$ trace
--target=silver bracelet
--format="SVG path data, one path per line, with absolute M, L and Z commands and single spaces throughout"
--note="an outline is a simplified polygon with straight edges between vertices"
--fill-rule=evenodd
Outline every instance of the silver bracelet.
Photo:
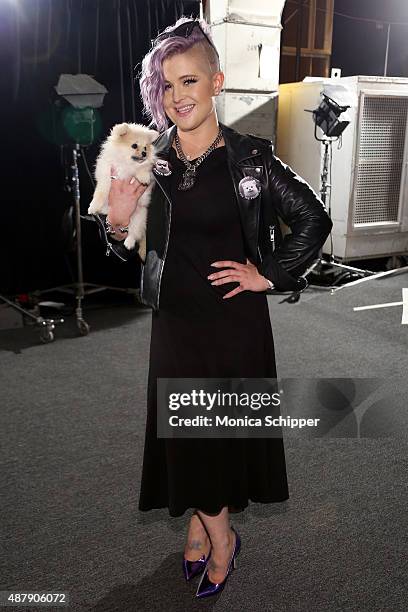
M 106 216 L 105 223 L 105 225 L 108 233 L 111 234 L 116 234 L 117 229 L 118 230 L 123 233 L 128 232 L 129 230 L 129 226 L 123 226 L 125 227 L 118 226 L 114 227 L 110 222 Z
M 269 289 L 274 289 L 275 287 L 272 281 L 269 279 L 265 277 L 269 285 Z

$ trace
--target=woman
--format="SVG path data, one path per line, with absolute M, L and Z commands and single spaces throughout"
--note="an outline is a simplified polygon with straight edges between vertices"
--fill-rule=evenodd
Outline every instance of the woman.
M 332 225 L 321 202 L 307 184 L 271 155 L 269 141 L 239 134 L 218 122 L 214 99 L 221 92 L 224 76 L 205 21 L 182 18 L 157 38 L 142 64 L 141 91 L 146 112 L 161 134 L 155 143 L 161 161 L 156 169 L 147 227 L 147 253 L 142 270 L 142 300 L 153 307 L 149 370 L 146 430 L 139 510 L 167 507 L 171 516 L 180 516 L 193 507 L 184 553 L 183 566 L 186 581 L 201 573 L 196 597 L 206 597 L 223 590 L 241 546 L 240 536 L 229 523 L 229 512 L 243 511 L 250 501 L 268 503 L 284 501 L 289 496 L 282 438 L 166 439 L 157 437 L 156 408 L 156 378 L 277 377 L 272 333 L 266 295 L 275 284 L 278 289 L 304 288 L 297 277 L 326 239 Z M 113 179 L 110 195 L 108 221 L 115 230 L 114 240 L 123 240 L 127 233 L 117 229 L 126 226 L 145 186 Z M 293 233 L 280 250 L 281 260 L 267 254 L 264 230 L 267 215 L 276 209 L 287 215 Z M 257 235 L 255 222 L 261 199 L 263 203 Z M 175 124 L 167 130 L 168 118 Z

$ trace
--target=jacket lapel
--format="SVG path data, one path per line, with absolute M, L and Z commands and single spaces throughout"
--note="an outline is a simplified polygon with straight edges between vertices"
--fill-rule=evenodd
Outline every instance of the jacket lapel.
M 152 143 L 155 147 L 157 159 L 169 163 L 169 156 L 170 150 L 175 134 L 176 126 L 173 125 L 157 137 L 155 141 Z M 168 200 L 170 201 L 170 192 L 169 175 L 161 174 L 153 169 L 153 175 L 155 180 Z
M 231 128 L 220 123 L 223 131 L 225 143 L 227 148 L 227 155 L 231 177 L 233 181 L 243 229 L 249 251 L 249 257 L 254 263 L 257 258 L 257 250 L 260 210 L 262 193 L 261 192 L 254 198 L 244 197 L 243 192 L 240 188 L 241 181 L 250 177 L 260 182 L 261 185 L 265 185 L 266 178 L 261 156 L 262 154 L 261 145 L 253 141 L 246 135 L 241 134 Z

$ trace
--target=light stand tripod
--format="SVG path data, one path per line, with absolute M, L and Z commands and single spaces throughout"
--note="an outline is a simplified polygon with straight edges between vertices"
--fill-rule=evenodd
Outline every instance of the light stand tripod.
M 138 290 L 131 288 L 123 288 L 84 282 L 83 277 L 82 252 L 81 229 L 80 190 L 78 160 L 81 154 L 80 145 L 76 143 L 72 152 L 72 166 L 73 174 L 72 178 L 75 207 L 76 229 L 76 248 L 77 270 L 77 282 L 36 292 L 37 295 L 57 291 L 75 294 L 77 305 L 75 310 L 77 326 L 81 335 L 87 335 L 90 330 L 90 325 L 83 319 L 82 301 L 86 295 L 88 295 L 106 290 L 110 290 L 124 292 L 130 294 L 138 295 Z
M 91 326 L 83 319 L 82 301 L 86 295 L 108 290 L 123 292 L 139 296 L 139 290 L 132 288 L 123 288 L 83 282 L 81 229 L 80 190 L 78 159 L 82 155 L 86 168 L 89 172 L 85 157 L 81 148 L 80 143 L 92 144 L 95 140 L 96 109 L 102 106 L 103 99 L 108 90 L 87 74 L 63 74 L 55 87 L 57 94 L 70 104 L 64 110 L 70 111 L 63 115 L 63 125 L 69 137 L 69 143 L 74 142 L 72 153 L 72 177 L 73 189 L 67 189 L 73 192 L 75 204 L 75 209 L 77 277 L 77 282 L 36 292 L 36 295 L 57 291 L 75 294 L 76 298 L 76 318 L 77 326 L 81 335 L 88 335 Z
M 328 261 L 322 258 L 322 248 L 320 249 L 318 258 L 306 271 L 303 275 L 305 277 L 312 272 L 316 270 L 319 274 L 324 275 L 327 271 L 323 273 L 322 266 L 327 266 L 330 268 L 337 268 L 347 270 L 363 277 L 374 276 L 374 272 L 339 263 L 334 260 L 333 253 L 333 248 L 332 235 L 330 232 L 330 243 L 331 241 L 330 258 Z M 331 212 L 330 207 L 325 206 L 329 200 L 327 197 L 329 188 L 331 190 L 331 185 L 328 180 L 329 160 L 329 148 L 332 144 L 333 141 L 337 141 L 339 136 L 331 139 L 325 138 L 321 139 L 316 135 L 317 127 L 315 122 L 314 133 L 316 140 L 322 142 L 324 146 L 323 166 L 321 176 L 321 184 L 320 197 L 330 217 Z M 326 287 L 329 289 L 333 292 L 333 287 Z
M 0 296 L 0 300 L 5 303 L 28 319 L 32 320 L 35 325 L 40 328 L 40 338 L 43 343 L 51 342 L 54 338 L 54 331 L 56 324 L 60 324 L 64 323 L 64 318 L 54 319 L 42 317 L 39 313 L 38 308 L 36 310 L 36 314 L 22 307 L 18 304 L 1 295 Z
M 332 98 L 334 96 L 344 101 L 347 97 L 347 93 L 342 86 L 334 85 L 329 85 L 321 93 L 322 99 L 318 108 L 312 111 L 305 109 L 308 112 L 312 112 L 314 121 L 314 135 L 316 140 L 324 143 L 324 150 L 323 167 L 321 175 L 321 189 L 320 191 L 321 199 L 330 217 L 331 215 L 330 206 L 326 207 L 326 203 L 331 201 L 327 198 L 328 190 L 332 188 L 328 180 L 329 168 L 329 147 L 331 147 L 333 141 L 338 140 L 342 133 L 350 122 L 345 112 L 351 106 L 347 104 L 341 105 Z M 330 239 L 331 245 L 329 262 L 322 258 L 322 248 L 321 248 L 317 259 L 306 271 L 303 275 L 305 277 L 316 269 L 322 275 L 328 273 L 322 271 L 322 266 L 328 266 L 330 269 L 337 268 L 356 273 L 356 275 L 362 277 L 357 280 L 346 283 L 338 287 L 329 286 L 325 287 L 333 293 L 351 284 L 357 284 L 378 277 L 384 276 L 384 272 L 376 273 L 372 271 L 346 265 L 335 261 L 333 254 L 333 245 L 332 234 L 330 231 Z M 327 138 L 320 139 L 316 133 L 318 125 Z M 399 271 L 399 268 L 387 272 L 387 274 Z

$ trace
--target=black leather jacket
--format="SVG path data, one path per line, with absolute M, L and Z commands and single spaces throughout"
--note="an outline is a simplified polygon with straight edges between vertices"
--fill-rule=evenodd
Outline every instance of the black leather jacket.
M 310 186 L 289 167 L 273 154 L 273 145 L 269 140 L 251 135 L 244 135 L 220 123 L 227 151 L 228 165 L 235 189 L 243 231 L 247 256 L 261 274 L 272 281 L 277 291 L 302 291 L 308 283 L 301 275 L 314 260 L 330 232 L 333 224 L 320 199 Z M 171 228 L 171 202 L 168 177 L 154 173 L 155 184 L 149 206 L 146 236 L 146 259 L 141 264 L 140 298 L 142 302 L 155 310 L 159 309 L 161 280 Z M 173 126 L 158 136 L 154 143 L 158 157 L 167 160 L 177 126 Z M 240 194 L 239 183 L 246 175 L 260 180 L 261 190 L 257 197 L 248 200 Z M 122 260 L 127 260 L 137 255 L 137 250 L 128 251 L 121 242 L 109 242 L 105 232 L 105 240 L 108 246 L 106 254 L 112 251 Z M 280 225 L 279 217 L 292 231 L 283 236 Z M 101 227 L 103 217 L 95 215 Z

